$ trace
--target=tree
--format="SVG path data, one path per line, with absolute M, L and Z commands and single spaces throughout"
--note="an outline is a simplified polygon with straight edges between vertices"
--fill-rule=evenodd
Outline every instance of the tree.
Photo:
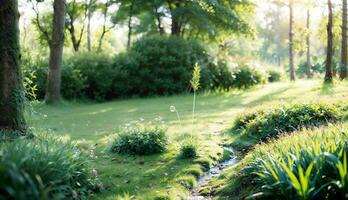
M 110 0 L 106 0 L 106 2 L 105 3 L 101 5 L 102 14 L 103 18 L 103 23 L 101 36 L 100 36 L 98 44 L 98 52 L 101 52 L 102 45 L 105 34 L 114 28 L 115 24 L 114 24 L 111 26 L 107 26 L 107 21 L 109 14 L 109 7 L 114 3 Z
M 347 14 L 348 16 L 347 9 L 347 0 L 343 0 L 342 7 L 342 34 L 341 53 L 340 77 L 342 80 L 347 78 L 347 73 L 348 57 L 347 52 L 348 54 L 347 40 Z
M 127 21 L 128 34 L 127 39 L 127 48 L 129 48 L 131 44 L 133 27 L 133 18 L 140 14 L 141 12 L 145 12 L 146 8 L 144 7 L 148 4 L 147 2 L 139 4 L 136 0 L 119 0 L 116 2 L 121 4 L 120 5 L 116 15 L 114 15 L 112 20 L 114 24 L 118 24 Z
M 327 33 L 327 52 L 325 70 L 326 70 L 325 77 L 325 82 L 327 83 L 331 83 L 333 79 L 333 71 L 332 67 L 333 55 L 333 33 L 332 29 L 333 25 L 333 13 L 332 4 L 331 0 L 328 0 L 328 14 Z
M 55 103 L 59 102 L 61 98 L 60 94 L 61 80 L 61 69 L 63 54 L 64 34 L 65 26 L 66 0 L 54 0 L 53 7 L 54 8 L 52 24 L 52 36 L 49 43 L 50 48 L 49 65 L 47 84 L 46 97 L 46 103 Z
M 92 50 L 92 44 L 91 27 L 91 19 L 94 11 L 93 6 L 95 4 L 95 0 L 89 0 L 88 5 L 88 13 L 87 30 L 87 47 L 89 52 L 93 51 Z
M 142 3 L 134 3 L 135 0 L 119 0 L 116 2 L 120 3 L 119 9 L 116 15 L 113 19 L 114 23 L 119 23 L 127 20 L 129 26 L 129 30 L 133 29 L 132 21 L 136 18 L 140 21 L 139 30 L 142 30 L 147 33 L 152 33 L 155 27 L 158 33 L 162 34 L 166 32 L 162 23 L 162 18 L 165 17 L 171 20 L 170 27 L 170 34 L 175 36 L 187 38 L 197 38 L 209 40 L 217 40 L 219 36 L 237 34 L 253 34 L 253 31 L 247 20 L 247 15 L 252 13 L 254 6 L 255 5 L 248 0 L 239 1 L 221 0 L 201 0 L 197 1 L 187 0 L 149 0 Z M 129 35 L 130 37 L 132 33 L 130 30 Z
M 289 34 L 289 57 L 290 75 L 290 79 L 291 81 L 295 81 L 295 76 L 294 63 L 293 46 L 293 38 L 294 34 L 293 29 L 293 4 L 292 0 L 289 0 Z
M 79 49 L 85 29 L 85 21 L 88 16 L 88 3 L 86 2 L 78 2 L 75 0 L 73 0 L 67 4 L 67 8 L 66 11 L 68 18 L 67 28 L 70 34 L 71 39 L 73 47 L 73 48 L 76 52 L 80 50 Z M 82 24 L 78 34 L 76 31 L 76 24 L 78 21 L 81 25 Z
M 5 1 L 0 1 L 0 114 L 0 130 L 14 130 L 25 131 L 26 127 L 25 119 L 23 114 L 24 104 L 24 98 L 23 85 L 21 76 L 20 61 L 19 30 L 19 24 L 18 0 L 7 0 Z
M 306 26 L 308 33 L 307 31 L 306 40 L 306 49 L 307 47 L 306 56 L 307 72 L 307 77 L 309 80 L 312 76 L 311 67 L 311 51 L 310 34 L 310 10 L 311 9 L 307 8 L 307 15 Z
M 248 0 L 240 1 L 218 0 L 214 1 L 208 0 L 193 1 L 189 0 L 166 0 L 163 7 L 169 9 L 165 13 L 170 13 L 171 21 L 171 34 L 176 36 L 185 37 L 185 33 L 189 33 L 186 37 L 190 37 L 193 35 L 199 35 L 200 37 L 204 37 L 208 36 L 209 39 L 214 39 L 223 34 L 251 34 L 252 30 L 249 24 L 245 19 L 246 19 L 245 15 L 251 15 L 254 7 L 252 3 Z

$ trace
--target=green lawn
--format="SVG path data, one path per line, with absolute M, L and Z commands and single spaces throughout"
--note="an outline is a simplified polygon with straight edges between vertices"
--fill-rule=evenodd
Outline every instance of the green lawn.
M 108 190 L 95 196 L 98 199 L 116 199 L 126 195 L 135 195 L 137 199 L 151 199 L 162 194 L 171 196 L 175 199 L 185 198 L 188 193 L 187 189 L 181 185 L 185 182 L 191 182 L 193 178 L 189 171 L 202 168 L 198 163 L 207 162 L 217 162 L 221 157 L 223 149 L 221 145 L 232 143 L 235 137 L 225 133 L 226 129 L 230 128 L 234 117 L 244 109 L 265 104 L 271 105 L 281 102 L 290 102 L 297 101 L 301 102 L 322 99 L 345 98 L 348 90 L 347 82 L 341 83 L 333 88 L 327 87 L 322 87 L 321 81 L 306 81 L 302 80 L 295 83 L 286 82 L 270 84 L 245 91 L 236 91 L 224 93 L 201 94 L 197 97 L 196 120 L 194 127 L 191 126 L 192 95 L 122 100 L 104 103 L 67 103 L 57 106 L 50 106 L 39 104 L 34 106 L 35 113 L 29 120 L 30 124 L 40 131 L 61 135 L 77 142 L 82 148 L 89 150 L 91 146 L 97 144 L 96 154 L 98 158 L 92 159 L 91 163 L 98 171 L 100 177 L 105 183 Z M 146 121 L 153 120 L 158 116 L 162 117 L 168 128 L 168 134 L 171 141 L 167 152 L 159 155 L 145 156 L 128 156 L 114 155 L 107 152 L 107 147 L 110 140 L 120 126 L 143 117 Z M 191 132 L 192 128 L 200 143 L 200 158 L 193 160 L 183 160 L 178 157 L 178 141 L 181 134 Z M 182 118 L 182 126 L 178 122 L 175 114 L 168 111 L 171 105 L 175 105 Z

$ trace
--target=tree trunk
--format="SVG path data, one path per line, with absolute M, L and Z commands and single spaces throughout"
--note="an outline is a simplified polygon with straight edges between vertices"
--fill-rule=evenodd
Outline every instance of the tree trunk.
M 93 0 L 90 0 L 88 6 L 88 20 L 87 24 L 88 22 L 87 27 L 87 41 L 88 51 L 90 52 L 92 51 L 91 36 L 91 24 L 92 12 L 92 8 Z
M 65 22 L 66 2 L 65 0 L 54 0 L 54 5 L 53 3 L 54 11 L 52 24 L 53 28 L 52 37 L 50 47 L 50 52 L 49 65 L 47 85 L 46 100 L 47 103 L 58 103 L 61 99 L 60 93 L 61 81 L 61 69 L 63 53 L 64 35 Z
M 19 34 L 19 26 L 18 22 L 19 18 L 18 5 L 18 0 L 7 0 L 3 1 L 0 1 L 0 130 L 14 130 L 25 131 L 26 125 L 23 113 L 24 107 L 24 98 L 23 85 L 21 75 L 21 71 L 19 63 L 20 57 Z
M 290 75 L 290 79 L 291 81 L 295 81 L 295 72 L 294 68 L 293 47 L 293 13 L 293 6 L 291 0 L 289 0 L 289 59 Z
M 132 22 L 133 8 L 133 3 L 130 7 L 129 13 L 128 26 L 128 36 L 127 45 L 127 49 L 130 47 L 131 43 L 132 26 Z
M 164 29 L 162 25 L 161 18 L 160 14 L 158 13 L 158 9 L 156 6 L 154 10 L 157 22 L 157 24 L 158 30 L 160 35 L 163 35 L 165 33 Z
M 181 28 L 180 24 L 179 17 L 174 11 L 174 10 L 179 8 L 180 6 L 180 2 L 176 2 L 175 1 L 174 6 L 170 7 L 171 17 L 171 35 L 174 36 L 180 36 L 181 32 Z
M 308 31 L 306 39 L 307 47 L 307 52 L 306 56 L 307 64 L 307 77 L 309 80 L 312 76 L 311 67 L 311 53 L 310 49 L 311 51 L 310 36 L 310 11 L 311 10 L 307 9 L 307 31 Z
M 331 0 L 328 0 L 328 15 L 327 34 L 327 52 L 326 65 L 325 82 L 327 83 L 331 83 L 333 79 L 332 61 L 333 57 L 333 31 L 332 33 L 333 20 L 332 5 Z
M 71 22 L 69 30 L 73 46 L 74 51 L 77 52 L 79 51 L 79 42 L 76 37 L 75 34 L 75 28 L 72 22 Z
M 341 62 L 340 73 L 340 77 L 342 80 L 347 78 L 347 73 L 348 57 L 347 52 L 348 54 L 347 43 L 347 17 L 348 13 L 347 8 L 347 0 L 343 0 L 342 9 L 342 38 L 341 57 Z

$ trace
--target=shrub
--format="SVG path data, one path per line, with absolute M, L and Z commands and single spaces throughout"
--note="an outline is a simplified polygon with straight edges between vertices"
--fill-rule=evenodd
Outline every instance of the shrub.
M 82 197 L 88 195 L 88 190 L 93 189 L 93 178 L 89 167 L 87 158 L 80 152 L 75 145 L 68 143 L 56 138 L 48 137 L 40 137 L 33 139 L 18 139 L 12 142 L 6 142 L 0 143 L 0 192 L 5 199 L 61 199 L 72 198 L 73 193 L 77 197 Z
M 84 98 L 85 94 L 84 93 L 88 85 L 87 84 L 87 80 L 86 76 L 84 76 L 81 70 L 73 67 L 72 64 L 68 64 L 63 67 L 62 72 L 62 88 L 61 93 L 64 98 L 69 99 L 73 99 Z
M 62 82 L 62 91 L 69 90 L 69 86 L 72 87 L 81 86 L 74 92 L 83 94 L 84 97 L 95 100 L 104 100 L 113 98 L 112 93 L 112 87 L 116 72 L 112 67 L 112 60 L 110 56 L 102 54 L 90 53 L 82 53 L 70 57 L 65 60 L 63 68 L 62 80 L 71 80 L 75 82 Z M 64 73 L 64 70 L 68 70 L 68 69 L 72 70 L 68 73 Z M 63 97 L 69 99 L 73 98 L 69 95 Z M 81 77 L 80 79 L 74 77 Z M 76 70 L 74 75 L 74 70 Z
M 329 122 L 334 122 L 338 121 L 342 119 L 343 112 L 343 107 L 338 104 L 314 103 L 310 103 L 308 104 L 302 104 L 284 105 L 274 109 L 266 110 L 258 110 L 258 111 L 249 113 L 241 117 L 237 118 L 234 123 L 233 130 L 238 130 L 244 133 L 258 136 L 260 139 L 264 139 L 267 137 L 275 137 L 280 133 L 287 132 L 291 132 L 303 127 L 310 127 L 325 124 Z
M 199 63 L 201 66 L 205 66 L 209 62 L 209 57 L 205 49 L 197 41 L 185 40 L 175 37 L 152 36 L 150 37 L 144 37 L 135 42 L 128 52 L 123 55 L 117 56 L 114 62 L 114 66 L 118 69 L 119 73 L 128 80 L 121 79 L 121 81 L 115 80 L 115 87 L 126 85 L 128 90 L 123 90 L 124 95 L 130 96 L 136 94 L 141 96 L 158 95 L 167 95 L 181 93 L 188 90 L 192 71 L 195 63 Z
M 283 73 L 281 69 L 275 68 L 271 68 L 267 69 L 268 78 L 268 82 L 277 82 L 281 80 L 283 76 Z
M 197 156 L 197 143 L 191 139 L 185 139 L 181 145 L 180 146 L 180 156 L 183 158 L 193 158 Z
M 208 89 L 216 89 L 229 90 L 232 86 L 233 88 L 233 80 L 232 73 L 228 66 L 227 67 L 227 63 L 223 61 L 219 61 L 216 65 L 212 63 L 210 63 L 207 67 L 208 70 L 203 71 L 202 74 L 202 80 L 203 84 L 208 86 Z
M 252 181 L 255 185 L 257 189 L 251 197 L 257 197 L 261 199 L 345 199 L 348 193 L 347 159 L 348 145 L 346 137 L 348 133 L 347 130 L 337 127 L 330 129 L 306 130 L 298 134 L 283 138 L 279 141 L 267 145 L 257 146 L 250 156 L 249 162 L 243 172 L 244 179 L 252 177 Z M 255 173 L 257 176 L 250 176 Z
M 252 67 L 247 64 L 243 63 L 242 63 L 233 69 L 232 74 L 233 80 L 232 84 L 234 88 L 244 89 L 252 87 L 259 84 L 263 84 L 267 82 L 267 74 L 263 71 L 255 67 Z
M 122 129 L 120 133 L 115 138 L 111 145 L 111 152 L 116 153 L 125 154 L 129 154 L 146 155 L 158 153 L 165 151 L 168 140 L 165 133 L 164 129 L 158 126 L 149 126 L 149 124 L 142 124 L 137 122 L 128 125 Z

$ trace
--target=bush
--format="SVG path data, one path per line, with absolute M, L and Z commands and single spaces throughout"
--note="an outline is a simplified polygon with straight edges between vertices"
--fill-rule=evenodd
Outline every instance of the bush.
M 180 93 L 188 90 L 192 71 L 195 63 L 199 63 L 203 68 L 209 61 L 209 57 L 206 51 L 197 41 L 185 40 L 175 37 L 153 36 L 150 37 L 145 37 L 135 42 L 128 52 L 123 55 L 117 56 L 114 62 L 114 66 L 123 77 L 119 80 L 121 81 L 115 80 L 116 87 L 127 85 L 127 90 L 123 90 L 123 96 L 140 95 L 140 96 L 161 95 L 168 95 Z
M 283 76 L 283 73 L 281 69 L 275 68 L 271 68 L 267 69 L 268 78 L 268 82 L 277 82 L 281 80 Z
M 243 63 L 242 63 L 233 69 L 232 74 L 233 79 L 232 83 L 233 87 L 241 89 L 244 89 L 252 87 L 259 84 L 263 84 L 267 82 L 267 74 L 263 71 L 255 67 L 252 67 L 247 64 Z
M 61 199 L 72 198 L 74 195 L 79 197 L 87 196 L 90 189 L 93 189 L 93 184 L 94 178 L 91 173 L 91 168 L 89 168 L 87 158 L 79 151 L 75 145 L 68 143 L 56 138 L 48 137 L 42 137 L 33 139 L 18 139 L 12 142 L 0 143 L 0 192 L 5 199 Z
M 236 119 L 234 123 L 233 129 L 238 130 L 244 133 L 257 136 L 261 139 L 264 139 L 268 137 L 274 137 L 282 133 L 287 132 L 291 132 L 303 127 L 311 127 L 320 125 L 325 124 L 329 122 L 335 122 L 341 120 L 343 115 L 343 107 L 338 104 L 314 103 L 307 104 L 284 105 L 274 109 L 266 110 L 259 110 L 255 112 L 251 112 Z
M 187 159 L 191 158 L 195 158 L 197 155 L 197 143 L 191 139 L 185 139 L 181 145 L 180 146 L 180 153 L 181 157 Z
M 315 62 L 317 63 L 312 63 L 311 68 L 313 76 L 314 75 L 319 74 L 323 74 L 325 71 L 325 63 Z M 307 77 L 307 63 L 305 62 L 301 62 L 298 66 L 297 71 L 296 69 L 296 74 L 300 77 L 302 78 Z
M 217 65 L 211 63 L 207 66 L 207 70 L 203 71 L 202 74 L 203 80 L 202 80 L 208 87 L 208 89 L 212 89 L 214 90 L 218 89 L 224 90 L 228 90 L 233 87 L 233 80 L 232 73 L 228 66 L 227 67 L 227 63 L 223 61 L 219 61 Z
M 271 143 L 267 145 L 257 146 L 250 156 L 249 162 L 243 172 L 244 179 L 252 177 L 252 181 L 256 189 L 251 197 L 258 197 L 258 199 L 346 199 L 348 192 L 347 160 L 348 148 L 347 137 L 348 131 L 337 126 L 332 129 L 321 129 L 313 131 L 306 130 L 298 134 L 283 138 L 275 143 Z M 250 175 L 256 173 L 256 177 Z
M 85 86 L 82 89 L 83 96 L 87 98 L 100 101 L 115 98 L 111 95 L 113 94 L 112 85 L 113 87 L 113 82 L 116 77 L 117 71 L 113 68 L 112 63 L 112 58 L 109 56 L 104 54 L 88 53 L 82 53 L 70 57 L 65 60 L 63 69 L 71 68 L 72 69 L 78 70 L 85 81 L 83 84 L 76 82 L 66 82 L 66 84 L 70 84 L 75 85 L 77 84 Z M 62 91 L 67 88 L 62 81 Z M 67 96 L 63 96 L 66 98 L 72 98 Z M 69 75 L 72 76 L 72 74 Z M 64 79 L 64 77 L 61 78 Z
M 111 152 L 115 153 L 126 154 L 147 155 L 151 154 L 160 153 L 166 150 L 166 146 L 168 142 L 164 129 L 158 126 L 149 126 L 149 124 L 142 124 L 137 122 L 127 125 L 129 126 L 124 127 L 114 140 L 111 145 Z
M 144 37 L 135 42 L 131 48 L 126 53 L 122 53 L 114 57 L 103 54 L 89 53 L 82 53 L 73 55 L 64 59 L 62 69 L 62 95 L 65 99 L 86 98 L 101 101 L 122 97 L 139 96 L 168 95 L 186 92 L 190 91 L 190 79 L 194 64 L 199 63 L 202 68 L 202 72 L 208 76 L 210 74 L 207 67 L 210 58 L 205 48 L 196 41 L 180 39 L 176 37 L 154 36 L 150 37 Z M 33 62 L 28 63 L 30 69 L 29 72 L 35 72 L 36 78 L 35 83 L 38 87 L 38 96 L 40 100 L 44 98 L 47 75 L 48 63 L 40 60 L 37 63 Z M 208 77 L 202 77 L 202 87 L 207 89 L 210 84 Z

